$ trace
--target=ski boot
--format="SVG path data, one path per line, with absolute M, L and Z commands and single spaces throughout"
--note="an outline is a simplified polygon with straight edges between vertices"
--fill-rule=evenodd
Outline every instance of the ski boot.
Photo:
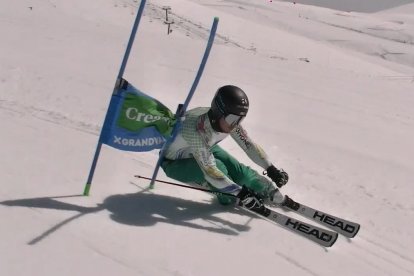
M 270 206 L 280 207 L 284 207 L 295 211 L 299 209 L 300 205 L 288 196 L 287 195 L 283 195 L 279 190 L 280 189 L 275 189 L 269 193 L 269 197 L 265 200 L 265 204 L 269 205 Z
M 296 202 L 292 199 L 286 195 L 285 196 L 283 203 L 280 205 L 283 207 L 289 208 L 290 209 L 296 211 L 300 208 L 300 204 Z

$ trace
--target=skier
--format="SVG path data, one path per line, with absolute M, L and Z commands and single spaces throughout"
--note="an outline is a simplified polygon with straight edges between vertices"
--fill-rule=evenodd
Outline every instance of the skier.
M 249 101 L 247 96 L 241 88 L 231 85 L 227 85 L 218 89 L 213 99 L 210 107 L 200 107 L 187 111 L 181 128 L 176 138 L 166 151 L 165 158 L 161 166 L 168 177 L 186 183 L 200 185 L 216 191 L 233 194 L 238 198 L 218 194 L 218 199 L 221 204 L 226 205 L 237 202 L 249 209 L 253 210 L 262 207 L 263 203 L 275 206 L 288 206 L 296 203 L 288 197 L 283 194 L 278 190 L 288 182 L 288 174 L 284 171 L 275 167 L 269 160 L 262 148 L 251 140 L 242 126 L 241 123 L 246 116 L 249 108 Z M 216 144 L 228 136 L 229 134 L 246 153 L 252 161 L 263 168 L 271 181 L 251 168 L 239 162 L 227 152 Z

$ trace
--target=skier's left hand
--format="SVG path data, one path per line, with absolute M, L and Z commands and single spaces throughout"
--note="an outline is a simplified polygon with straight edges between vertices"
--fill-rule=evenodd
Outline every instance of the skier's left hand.
M 266 169 L 267 175 L 268 177 L 272 179 L 272 181 L 276 184 L 278 188 L 280 188 L 285 185 L 286 185 L 289 179 L 289 177 L 287 173 L 282 169 L 278 169 L 273 165 L 270 166 L 270 167 Z
M 261 208 L 263 205 L 262 201 L 256 193 L 245 186 L 243 186 L 241 190 L 237 196 L 239 200 L 239 204 L 244 207 L 248 209 L 253 210 Z

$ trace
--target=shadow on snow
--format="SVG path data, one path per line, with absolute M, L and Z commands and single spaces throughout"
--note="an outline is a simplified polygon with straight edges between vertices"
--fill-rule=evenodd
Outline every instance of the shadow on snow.
M 119 223 L 133 226 L 144 227 L 152 226 L 160 222 L 229 235 L 238 235 L 240 232 L 249 230 L 251 228 L 245 224 L 237 224 L 225 219 L 215 216 L 215 214 L 226 212 L 241 214 L 252 217 L 252 215 L 246 211 L 234 208 L 230 206 L 222 206 L 217 203 L 215 204 L 199 202 L 166 196 L 146 193 L 145 190 L 138 193 L 115 195 L 107 197 L 103 202 L 95 207 L 86 207 L 60 201 L 59 199 L 75 197 L 81 197 L 84 195 L 78 195 L 32 198 L 12 200 L 0 202 L 1 205 L 16 207 L 40 208 L 67 211 L 75 211 L 79 213 L 60 222 L 32 240 L 27 243 L 30 245 L 34 245 L 70 222 L 88 214 L 96 213 L 105 210 L 110 211 L 110 218 Z M 200 219 L 204 222 L 198 223 L 195 219 Z M 206 226 L 206 222 L 211 226 Z

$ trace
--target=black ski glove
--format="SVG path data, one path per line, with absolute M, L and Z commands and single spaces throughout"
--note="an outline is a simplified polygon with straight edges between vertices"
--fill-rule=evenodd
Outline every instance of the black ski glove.
M 267 175 L 268 177 L 272 179 L 272 180 L 277 185 L 278 189 L 287 184 L 289 177 L 287 173 L 282 169 L 278 169 L 273 165 L 270 166 L 270 167 L 266 169 Z M 265 171 L 264 174 L 266 174 Z
M 249 189 L 245 186 L 242 186 L 242 189 L 237 196 L 239 200 L 239 204 L 244 207 L 250 210 L 256 210 L 260 209 L 263 205 L 263 200 L 253 191 Z

